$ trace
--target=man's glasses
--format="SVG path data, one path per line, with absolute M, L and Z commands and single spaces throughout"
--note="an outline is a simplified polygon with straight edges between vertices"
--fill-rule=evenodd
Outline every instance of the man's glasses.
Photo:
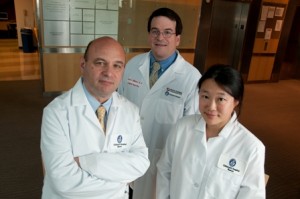
M 151 29 L 150 32 L 151 37 L 155 38 L 159 36 L 160 36 L 161 33 L 164 38 L 170 38 L 173 34 L 177 34 L 175 33 L 170 30 L 165 30 L 162 32 L 158 31 L 160 30 L 155 29 Z

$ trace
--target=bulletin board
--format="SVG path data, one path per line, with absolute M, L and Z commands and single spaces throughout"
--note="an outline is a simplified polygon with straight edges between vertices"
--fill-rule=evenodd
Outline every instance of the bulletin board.
M 272 2 L 263 2 L 260 14 L 258 23 L 256 36 L 254 44 L 253 51 L 247 81 L 270 81 L 272 77 L 275 58 L 280 38 L 285 16 L 287 5 L 282 3 Z
M 41 19 L 42 47 L 85 47 L 89 41 L 102 36 L 110 36 L 118 40 L 122 45 L 137 48 L 145 48 L 149 47 L 147 40 L 147 24 L 148 18 L 153 11 L 160 7 L 168 7 L 176 11 L 181 17 L 183 24 L 183 30 L 180 48 L 189 48 L 194 49 L 196 41 L 196 33 L 198 25 L 200 10 L 200 0 L 194 0 L 189 1 L 181 0 L 174 1 L 170 0 L 153 1 L 145 0 L 40 0 L 41 5 L 40 7 Z
M 89 42 L 95 38 L 103 36 L 110 36 L 117 39 L 118 32 L 119 4 L 119 0 L 43 0 L 42 4 L 43 38 L 43 46 L 86 46 Z
M 262 6 L 257 30 L 256 38 L 263 38 L 267 40 L 272 39 L 279 39 L 286 11 L 286 4 L 283 4 L 264 2 Z
M 39 47 L 41 68 L 43 84 L 43 89 L 45 93 L 55 93 L 65 91 L 69 89 L 73 86 L 80 76 L 79 61 L 84 52 L 87 45 L 93 39 L 103 36 L 109 36 L 114 38 L 122 44 L 126 52 L 126 61 L 137 54 L 149 51 L 147 26 L 148 18 L 154 10 L 163 7 L 167 7 L 176 11 L 181 17 L 183 24 L 183 31 L 181 37 L 181 41 L 178 47 L 182 56 L 188 61 L 192 63 L 194 59 L 194 52 L 201 8 L 200 7 L 202 0 L 97 0 L 36 0 L 36 8 L 37 12 Z

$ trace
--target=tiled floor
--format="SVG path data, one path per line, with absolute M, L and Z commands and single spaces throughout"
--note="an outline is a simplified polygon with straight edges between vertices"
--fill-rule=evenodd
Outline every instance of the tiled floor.
M 21 80 L 33 80 L 40 79 L 40 72 L 39 55 L 36 51 L 32 53 L 24 53 L 22 49 L 19 49 L 18 43 L 18 39 L 0 39 L 0 81 Z

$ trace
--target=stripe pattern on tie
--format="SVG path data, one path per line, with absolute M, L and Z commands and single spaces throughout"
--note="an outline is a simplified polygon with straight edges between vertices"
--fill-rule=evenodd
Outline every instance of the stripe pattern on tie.
M 105 117 L 106 111 L 105 107 L 101 105 L 97 110 L 97 116 L 101 126 L 104 132 L 105 132 L 106 128 L 105 130 Z
M 151 73 L 150 76 L 149 80 L 150 88 L 154 85 L 158 78 L 158 72 L 160 69 L 160 64 L 158 62 L 154 62 L 153 64 L 153 68 Z

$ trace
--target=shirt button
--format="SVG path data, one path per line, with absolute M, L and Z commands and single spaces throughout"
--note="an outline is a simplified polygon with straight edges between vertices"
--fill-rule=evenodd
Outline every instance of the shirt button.
M 198 188 L 199 186 L 199 184 L 198 183 L 194 183 L 194 187 Z
M 141 116 L 141 120 L 144 120 L 144 118 L 145 117 Z

